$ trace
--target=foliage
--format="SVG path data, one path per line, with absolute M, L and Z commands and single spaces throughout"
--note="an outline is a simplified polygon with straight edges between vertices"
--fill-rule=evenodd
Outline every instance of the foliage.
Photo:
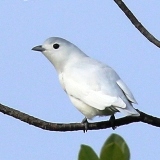
M 79 153 L 78 160 L 129 160 L 130 158 L 130 152 L 128 147 L 126 143 L 122 137 L 116 134 L 111 134 L 107 139 L 102 147 L 100 154 L 100 159 L 91 147 L 83 144 L 80 149 Z

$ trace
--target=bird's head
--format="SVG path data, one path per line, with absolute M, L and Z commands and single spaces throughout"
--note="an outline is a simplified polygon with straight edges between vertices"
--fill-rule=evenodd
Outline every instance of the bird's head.
M 37 51 L 39 51 L 43 53 L 47 58 L 55 67 L 58 72 L 61 72 L 63 69 L 66 63 L 73 58 L 77 57 L 77 58 L 82 55 L 83 55 L 83 52 L 78 49 L 78 47 L 77 47 L 68 41 L 62 38 L 56 37 L 52 37 L 50 38 L 49 38 L 41 45 L 36 46 L 32 48 L 32 50 Z

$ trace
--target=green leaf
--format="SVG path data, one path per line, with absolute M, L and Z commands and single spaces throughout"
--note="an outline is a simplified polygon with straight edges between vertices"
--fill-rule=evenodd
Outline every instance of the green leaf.
M 100 160 L 124 160 L 124 156 L 121 150 L 118 145 L 114 143 L 110 143 L 110 144 L 104 147 L 103 148 L 103 149 L 100 156 Z
M 101 150 L 100 159 L 103 160 L 129 160 L 130 158 L 130 152 L 128 147 L 126 143 L 122 137 L 116 134 L 112 134 L 106 141 L 103 146 Z
M 96 154 L 93 149 L 89 146 L 85 145 L 81 145 L 81 148 L 79 153 L 78 160 L 99 160 L 98 156 Z

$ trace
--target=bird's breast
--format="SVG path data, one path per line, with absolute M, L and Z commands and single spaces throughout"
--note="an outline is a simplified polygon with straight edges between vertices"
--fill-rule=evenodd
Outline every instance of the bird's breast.
M 62 87 L 65 92 L 66 92 L 66 90 L 64 82 L 64 75 L 65 74 L 61 73 L 59 75 L 59 80 Z

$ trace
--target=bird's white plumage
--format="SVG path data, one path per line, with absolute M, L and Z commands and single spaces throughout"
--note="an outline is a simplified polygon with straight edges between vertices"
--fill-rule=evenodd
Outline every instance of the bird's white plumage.
M 53 37 L 46 40 L 42 46 L 43 50 L 42 53 L 47 57 L 57 70 L 59 77 L 60 82 L 63 88 L 68 95 L 71 101 L 76 108 L 85 115 L 85 117 L 90 119 L 98 115 L 100 116 L 105 115 L 111 115 L 118 111 L 119 111 L 127 115 L 139 116 L 139 113 L 133 108 L 132 103 L 137 103 L 131 92 L 126 85 L 120 78 L 114 70 L 110 67 L 89 57 L 85 54 L 73 44 L 61 38 Z M 54 44 L 58 44 L 58 48 L 54 48 Z
M 133 103 L 136 103 L 137 105 L 137 103 L 133 95 L 129 89 L 124 82 L 120 79 L 117 81 L 117 83 L 124 93 L 126 95 L 127 99 Z
M 96 66 L 94 60 L 91 64 L 90 58 L 86 57 L 72 66 L 73 65 L 70 65 L 65 67 L 63 75 L 63 82 L 61 83 L 65 89 L 68 95 L 71 95 L 76 98 L 79 99 L 88 105 L 100 110 L 104 110 L 106 107 L 110 107 L 112 105 L 124 108 L 127 106 L 119 96 L 117 90 L 114 94 L 113 92 L 116 88 L 119 89 L 119 95 L 121 93 L 123 97 L 123 95 L 122 91 L 118 88 L 118 86 L 115 82 L 115 85 L 110 85 L 110 81 L 113 81 L 113 79 L 109 79 L 106 73 L 104 66 L 100 66 L 102 65 L 100 63 L 96 63 Z M 81 67 L 80 68 L 81 64 L 86 67 Z M 82 64 L 85 63 L 86 65 Z M 89 60 L 89 62 L 86 61 Z

